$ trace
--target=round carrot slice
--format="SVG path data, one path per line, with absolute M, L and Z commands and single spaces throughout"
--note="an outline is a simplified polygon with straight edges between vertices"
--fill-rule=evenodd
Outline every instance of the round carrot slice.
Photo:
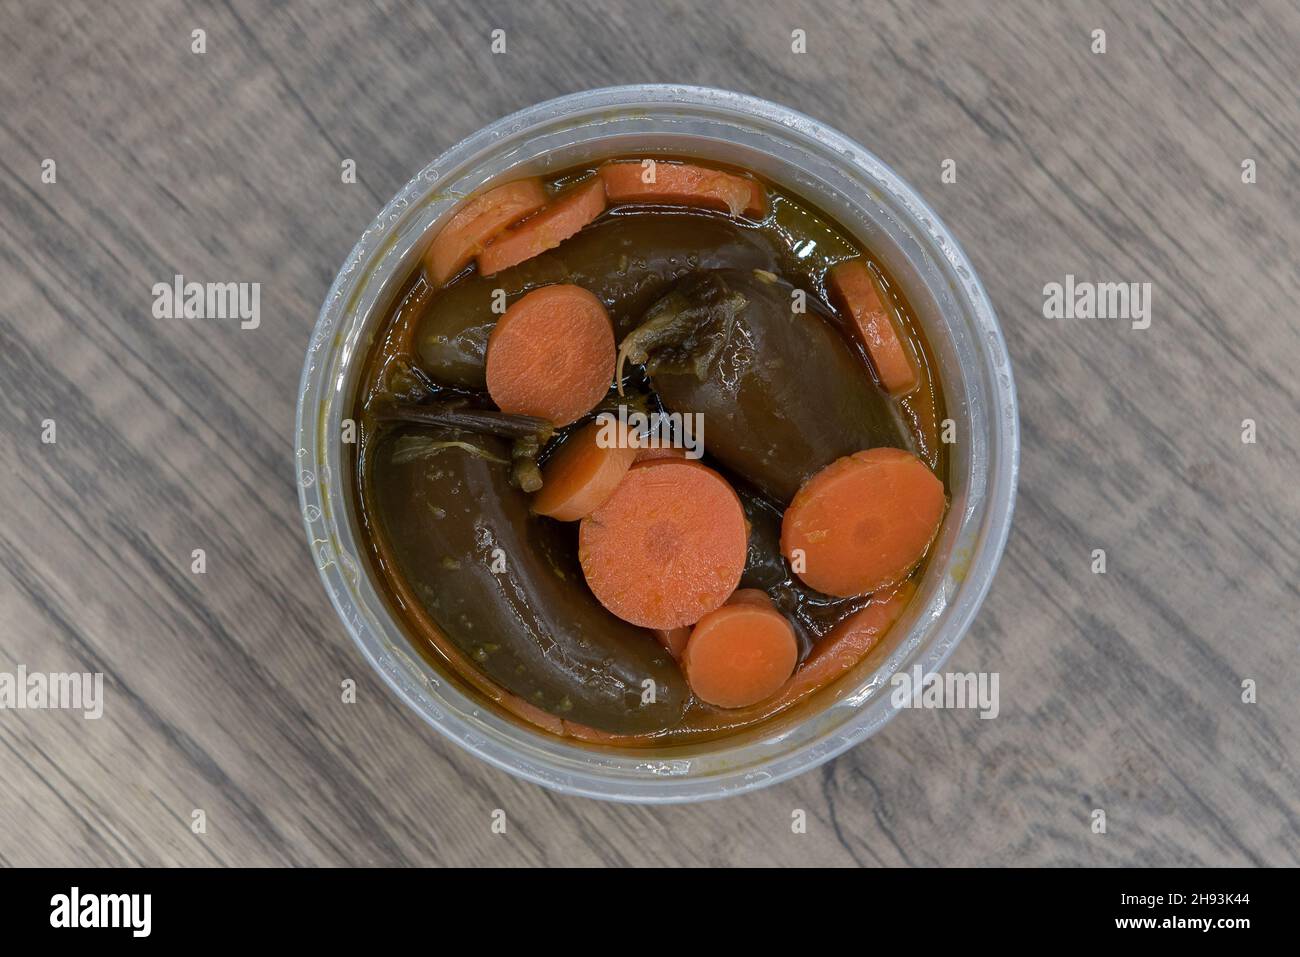
M 748 604 L 768 608 L 774 608 L 773 602 L 765 591 L 755 588 L 736 589 L 726 602 L 727 605 L 738 604 Z
M 829 287 L 836 306 L 850 318 L 870 357 L 873 366 L 883 386 L 891 395 L 901 396 L 915 389 L 919 381 L 916 368 L 885 307 L 874 277 L 861 258 L 834 265 L 828 272 Z
M 572 423 L 595 407 L 609 390 L 614 372 L 615 352 L 612 324 L 599 298 L 580 286 L 556 283 L 533 290 L 512 304 L 500 318 L 489 337 L 486 361 L 486 380 L 489 394 L 502 411 L 538 416 L 561 426 Z
M 607 423 L 599 418 L 568 437 L 542 470 L 543 485 L 532 501 L 532 511 L 563 521 L 576 521 L 591 513 L 611 496 L 632 464 L 638 452 L 626 442 L 625 430 L 620 429 L 617 420 Z
M 603 181 L 597 176 L 572 187 L 539 212 L 516 227 L 502 232 L 478 254 L 478 265 L 481 274 L 490 275 L 525 261 L 559 245 L 598 217 L 607 206 Z
M 454 214 L 433 240 L 425 255 L 425 265 L 434 284 L 441 285 L 467 265 L 490 241 L 507 227 L 536 212 L 547 203 L 547 194 L 539 178 L 533 177 L 495 187 L 472 199 Z
M 668 630 L 697 622 L 705 614 L 721 606 L 738 584 L 746 562 L 747 534 L 743 510 L 734 489 L 716 471 L 695 462 L 664 458 L 634 466 L 605 503 L 581 521 L 579 536 L 579 558 L 589 587 L 605 607 L 618 617 L 646 628 Z
M 642 448 L 637 450 L 635 463 L 639 463 L 664 459 L 686 459 L 686 451 L 678 446 L 664 446 L 659 448 Z
M 654 632 L 657 638 L 676 660 L 680 660 L 690 636 L 692 630 L 688 625 L 668 630 L 655 628 Z
M 723 210 L 734 216 L 743 212 L 747 215 L 760 217 L 766 214 L 766 195 L 761 185 L 752 180 L 721 171 L 689 164 L 658 161 L 650 165 L 637 161 L 609 162 L 599 169 L 609 202 L 623 202 L 693 206 Z
M 742 600 L 724 606 L 704 616 L 693 629 L 681 660 L 684 672 L 693 693 L 703 701 L 724 708 L 737 708 L 752 705 L 776 694 L 791 676 L 798 658 L 798 648 L 792 626 L 777 610 L 750 600 Z
M 902 580 L 923 557 L 939 528 L 946 504 L 943 485 L 923 462 L 908 452 L 891 448 L 877 448 L 838 459 L 810 478 L 800 489 L 782 517 L 781 550 L 800 578 L 811 587 L 826 594 L 843 597 L 869 593 Z
M 715 716 L 709 724 L 719 727 L 733 727 L 766 719 L 828 686 L 854 667 L 868 655 L 899 618 L 916 591 L 912 582 L 905 582 L 897 588 L 875 595 L 866 607 L 843 620 L 815 645 L 811 653 L 775 695 L 762 701 L 756 706 Z

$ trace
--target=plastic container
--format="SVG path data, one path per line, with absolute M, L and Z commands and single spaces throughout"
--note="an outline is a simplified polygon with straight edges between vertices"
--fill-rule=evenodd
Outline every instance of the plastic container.
M 1018 466 L 1018 419 L 1011 369 L 1000 329 L 979 279 L 955 239 L 919 196 L 872 153 L 816 120 L 770 102 L 716 89 L 670 86 L 630 86 L 589 91 L 548 101 L 494 122 L 455 146 L 419 173 L 386 206 L 353 248 L 329 291 L 312 336 L 301 379 L 297 416 L 296 465 L 301 507 L 310 547 L 333 605 L 363 654 L 407 704 L 453 742 L 506 771 L 565 793 L 632 802 L 687 802 L 749 791 L 813 768 L 876 733 L 892 716 L 890 676 L 919 663 L 927 673 L 939 669 L 965 633 L 989 588 L 1009 532 Z M 393 299 L 439 224 L 463 197 L 489 184 L 614 155 L 685 154 L 750 168 L 815 203 L 882 259 L 901 285 L 932 345 L 958 441 L 950 451 L 951 508 L 914 602 L 880 647 L 842 682 L 848 692 L 754 731 L 699 746 L 651 752 L 592 748 L 529 729 L 461 690 L 415 652 L 370 580 L 370 567 L 358 547 L 350 476 L 340 438 L 366 352 Z

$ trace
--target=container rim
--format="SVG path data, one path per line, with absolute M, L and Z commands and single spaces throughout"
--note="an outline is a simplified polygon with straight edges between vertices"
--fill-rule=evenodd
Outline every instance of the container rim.
M 978 371 L 993 398 L 982 500 L 984 511 L 964 576 L 951 595 L 943 595 L 928 617 L 944 613 L 943 640 L 920 648 L 921 634 L 932 622 L 914 617 L 906 646 L 911 658 L 924 657 L 928 673 L 941 668 L 969 627 L 989 590 L 1010 531 L 1019 466 L 1019 425 L 1014 381 L 1003 335 L 981 281 L 959 243 L 927 203 L 875 154 L 827 125 L 797 111 L 750 95 L 706 87 L 653 84 L 597 88 L 544 101 L 496 120 L 452 146 L 408 182 L 381 211 L 353 247 L 333 281 L 316 321 L 299 383 L 295 435 L 299 503 L 308 541 L 330 600 L 359 650 L 394 691 L 432 726 L 465 749 L 508 773 L 570 794 L 636 803 L 678 803 L 738 794 L 790 778 L 839 755 L 880 729 L 897 711 L 885 694 L 863 703 L 841 729 L 763 764 L 691 777 L 631 752 L 595 752 L 581 769 L 548 757 L 518 736 L 543 734 L 520 729 L 485 710 L 413 657 L 375 633 L 357 596 L 368 589 L 366 575 L 345 545 L 351 542 L 342 477 L 332 482 L 331 460 L 325 458 L 328 422 L 321 412 L 340 364 L 357 345 L 340 330 L 379 263 L 393 255 L 396 242 L 425 211 L 429 195 L 447 169 L 465 176 L 464 162 L 512 136 L 562 120 L 629 110 L 681 109 L 737 120 L 760 121 L 836 158 L 870 180 L 926 236 L 931 254 L 969 317 L 982 362 Z M 647 772 L 634 782 L 608 773 L 614 767 Z M 871 679 L 903 658 L 902 647 Z M 588 749 L 569 744 L 560 749 L 588 755 Z M 876 687 L 867 681 L 850 698 Z

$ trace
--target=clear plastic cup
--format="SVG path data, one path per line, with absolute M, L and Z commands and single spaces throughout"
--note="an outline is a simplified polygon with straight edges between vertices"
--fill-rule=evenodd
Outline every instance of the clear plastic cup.
M 870 152 L 827 126 L 793 110 L 749 96 L 709 88 L 647 85 L 599 89 L 551 100 L 498 120 L 457 144 L 420 172 L 390 201 L 352 249 L 328 293 L 312 336 L 300 383 L 296 430 L 296 465 L 301 508 L 310 547 L 331 601 L 360 650 L 402 699 L 445 736 L 500 769 L 559 791 L 612 800 L 651 803 L 688 802 L 750 791 L 814 768 L 877 732 L 892 716 L 890 677 L 919 664 L 927 674 L 940 668 L 965 633 L 989 588 L 1009 533 L 1018 467 L 1018 417 L 1010 363 L 996 317 L 973 267 L 952 235 L 916 192 Z M 562 169 L 612 155 L 684 154 L 752 169 L 825 210 L 884 262 L 910 301 L 933 349 L 957 439 L 950 451 L 951 507 L 915 598 L 902 618 L 864 662 L 806 707 L 745 733 L 690 747 L 646 751 L 584 746 L 523 726 L 441 674 L 414 650 L 376 588 L 361 548 L 341 434 L 368 349 L 394 298 L 438 226 L 463 197 L 497 181 Z

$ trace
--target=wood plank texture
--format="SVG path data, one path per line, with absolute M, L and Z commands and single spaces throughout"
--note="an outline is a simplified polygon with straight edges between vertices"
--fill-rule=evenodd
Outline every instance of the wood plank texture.
M 319 4 L 4 1 L 0 42 L 0 423 L 7 452 L 0 483 L 0 669 L 103 671 L 108 703 L 99 722 L 64 712 L 0 711 L 0 864 L 954 864 L 1292 864 L 1300 862 L 1299 473 L 1300 7 L 1293 3 L 830 3 L 466 2 Z M 309 331 L 333 274 L 364 225 L 412 173 L 453 142 L 502 114 L 567 91 L 634 81 L 728 86 L 785 103 L 829 122 L 876 151 L 929 199 L 972 255 L 1003 322 L 1019 385 L 1025 450 L 1016 523 L 999 579 L 949 668 L 1001 674 L 1001 716 L 986 722 L 970 711 L 904 713 L 879 735 L 818 771 L 752 795 L 703 805 L 649 809 L 558 797 L 478 763 L 425 728 L 371 673 L 332 614 L 303 541 L 293 481 L 292 410 Z M 262 326 L 153 319 L 151 286 L 173 277 L 262 282 Z M 1042 288 L 1065 277 L 1152 283 L 1152 325 L 1043 319 Z M 507 30 L 507 54 L 489 53 L 492 29 Z M 1108 573 L 1091 573 L 1091 549 L 1107 549 Z M 808 834 L 791 834 L 791 810 L 807 810 Z M 340 703 L 339 683 L 357 680 L 357 704 Z M 1242 679 L 1258 682 L 1258 704 L 1241 703 Z M 356 160 L 358 183 L 340 183 L 342 159 Z M 190 573 L 193 548 L 206 549 L 207 574 Z M 1106 809 L 1107 834 L 1090 832 L 1092 809 Z M 1242 419 L 1257 421 L 1258 443 L 1242 444 Z M 505 836 L 489 829 L 494 808 L 509 814 Z M 957 183 L 939 182 L 943 159 L 956 160 Z M 207 812 L 207 834 L 190 833 L 194 808 Z M 790 51 L 794 28 L 807 31 L 807 54 Z M 194 28 L 207 31 L 206 53 L 189 51 Z M 45 418 L 57 420 L 57 443 L 40 442 Z M 40 181 L 44 158 L 57 161 L 57 183 Z M 1243 159 L 1257 161 L 1258 182 L 1242 183 Z M 1105 54 L 1088 49 L 1095 28 L 1107 33 Z

